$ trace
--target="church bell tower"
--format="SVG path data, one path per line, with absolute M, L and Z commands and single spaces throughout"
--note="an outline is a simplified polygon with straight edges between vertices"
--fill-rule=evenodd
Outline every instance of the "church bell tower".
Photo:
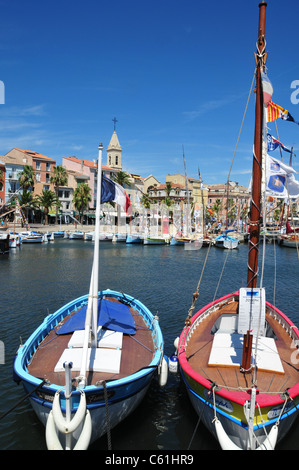
M 122 170 L 121 155 L 122 150 L 116 133 L 115 126 L 116 122 L 117 122 L 116 118 L 113 119 L 114 125 L 114 131 L 111 138 L 110 142 L 107 148 L 107 166 L 114 169 L 121 170 Z

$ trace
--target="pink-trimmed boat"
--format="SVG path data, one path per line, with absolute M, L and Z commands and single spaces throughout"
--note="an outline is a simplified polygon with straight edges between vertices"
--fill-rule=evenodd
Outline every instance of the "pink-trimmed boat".
M 261 202 L 262 198 L 261 183 L 262 179 L 264 94 L 262 77 L 265 72 L 266 46 L 265 35 L 266 3 L 264 0 L 259 5 L 260 10 L 256 60 L 256 98 L 254 151 L 252 181 L 252 197 L 250 215 L 250 233 L 248 263 L 247 286 L 208 304 L 192 316 L 198 293 L 198 288 L 193 297 L 193 302 L 177 345 L 177 354 L 182 378 L 185 384 L 191 401 L 201 420 L 218 440 L 222 449 L 239 450 L 274 449 L 278 441 L 284 437 L 291 427 L 299 412 L 299 330 L 284 313 L 266 301 L 266 293 L 263 286 L 257 287 L 258 271 L 259 239 L 262 207 Z

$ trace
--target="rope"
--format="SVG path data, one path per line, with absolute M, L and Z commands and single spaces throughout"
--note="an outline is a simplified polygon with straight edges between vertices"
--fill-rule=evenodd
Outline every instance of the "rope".
M 193 297 L 192 304 L 188 312 L 188 316 L 186 320 L 184 321 L 190 321 L 191 316 L 192 317 L 195 306 L 195 304 L 198 298 L 199 294 L 198 292 L 202 281 L 203 276 L 210 250 L 211 246 L 211 243 L 210 243 L 207 251 L 204 263 L 199 281 L 197 285 L 196 291 L 194 292 Z
M 21 404 L 28 398 L 33 394 L 40 388 L 45 384 L 48 382 L 45 380 L 43 380 L 40 384 L 29 393 L 27 394 L 18 402 L 10 409 L 2 414 L 0 417 L 0 421 L 15 409 Z
M 227 252 L 223 265 L 222 270 L 220 274 L 219 279 L 215 292 L 213 300 L 213 302 L 215 301 L 218 290 L 222 277 L 225 267 L 228 257 L 229 254 L 231 250 L 227 250 Z
M 106 420 L 107 430 L 107 438 L 108 450 L 112 450 L 111 435 L 111 429 L 109 412 L 108 395 L 107 391 L 106 382 L 104 381 L 102 382 L 104 391 L 105 407 Z
M 187 448 L 187 450 L 190 450 L 191 445 L 193 441 L 199 425 L 202 418 L 203 414 L 205 410 L 206 404 L 208 400 L 208 397 L 207 397 L 203 406 L 200 414 L 196 425 L 191 438 L 189 444 Z M 216 388 L 216 386 L 214 382 L 209 390 L 208 395 L 209 397 L 210 392 L 213 391 L 213 396 L 214 394 L 214 388 Z
M 229 181 L 229 179 L 233 164 L 239 141 L 244 123 L 250 99 L 250 98 L 254 84 L 256 73 L 256 68 L 255 68 L 253 77 L 247 101 L 244 112 L 243 117 L 236 144 L 232 160 L 230 168 L 228 175 L 227 181 Z

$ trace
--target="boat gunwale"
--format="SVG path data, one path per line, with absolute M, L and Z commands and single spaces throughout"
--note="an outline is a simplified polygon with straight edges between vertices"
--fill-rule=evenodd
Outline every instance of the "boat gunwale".
M 73 300 L 61 307 L 55 312 L 47 316 L 39 326 L 35 330 L 17 352 L 14 364 L 14 371 L 20 380 L 32 385 L 36 387 L 44 381 L 34 376 L 29 373 L 27 367 L 38 346 L 48 334 L 52 330 L 69 314 L 77 308 L 79 308 L 86 304 L 89 295 L 87 294 Z M 142 302 L 128 294 L 122 293 L 109 289 L 99 291 L 99 296 L 107 295 L 118 299 L 122 298 L 131 302 L 131 306 L 135 305 L 142 316 L 151 323 L 149 327 L 151 331 L 155 349 L 153 353 L 152 361 L 143 369 L 137 371 L 130 375 L 115 380 L 107 381 L 106 385 L 107 389 L 113 387 L 118 387 L 135 381 L 144 377 L 152 372 L 160 363 L 162 358 L 164 343 L 161 329 L 157 320 L 151 312 Z M 52 383 L 43 385 L 40 389 L 45 391 L 55 393 L 65 388 L 60 385 Z M 88 393 L 102 389 L 104 385 L 87 385 L 83 390 Z M 80 391 L 76 390 L 73 394 L 80 394 Z
M 193 328 L 196 321 L 209 310 L 230 298 L 234 298 L 239 295 L 239 291 L 235 291 L 209 303 L 200 309 L 191 319 L 190 325 L 183 329 L 179 339 L 178 354 L 179 363 L 185 375 L 185 380 L 187 380 L 186 376 L 189 377 L 204 387 L 210 390 L 213 384 L 207 379 L 197 372 L 190 366 L 186 356 L 186 343 L 190 330 Z M 246 401 L 250 398 L 250 393 L 243 391 L 231 391 L 224 388 L 219 388 L 215 393 L 220 396 L 235 403 L 243 406 Z M 261 407 L 272 407 L 278 405 L 283 404 L 284 400 L 280 394 L 272 395 L 266 395 L 261 392 L 257 397 L 257 401 Z M 299 341 L 299 328 L 282 312 L 278 308 L 266 301 L 266 305 L 282 318 L 282 319 L 294 333 L 297 337 Z M 291 400 L 299 395 L 299 380 L 294 386 L 288 389 Z

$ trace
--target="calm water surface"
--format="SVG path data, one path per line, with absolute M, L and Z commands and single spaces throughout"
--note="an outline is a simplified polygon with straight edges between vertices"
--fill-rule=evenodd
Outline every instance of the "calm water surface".
M 0 414 L 14 406 L 24 395 L 22 386 L 17 386 L 12 379 L 12 370 L 14 355 L 20 343 L 20 336 L 24 342 L 46 316 L 74 298 L 88 293 L 93 251 L 93 242 L 61 239 L 44 245 L 25 245 L 0 259 L 0 340 L 5 344 L 5 364 L 0 366 Z M 105 242 L 100 244 L 100 289 L 110 288 L 133 295 L 143 302 L 154 314 L 158 314 L 165 341 L 165 355 L 171 355 L 174 349 L 173 341 L 180 333 L 192 302 L 192 296 L 200 278 L 207 250 L 187 251 L 182 247 L 115 244 Z M 137 410 L 112 432 L 112 450 L 186 450 L 190 444 L 190 450 L 217 450 L 219 446 L 200 423 L 192 441 L 193 433 L 198 421 L 178 375 L 170 374 L 167 385 L 162 390 L 155 380 L 145 399 Z M 265 264 L 264 284 L 267 289 L 267 300 L 274 303 L 299 326 L 299 315 L 297 298 L 299 273 L 299 263 L 295 249 L 284 248 L 269 244 L 267 248 L 267 260 Z M 241 245 L 238 250 L 229 251 L 211 248 L 199 293 L 196 310 L 212 300 L 246 285 L 247 245 Z M 28 401 L 25 401 L 0 422 L 0 450 L 46 449 L 44 428 L 39 422 Z M 278 448 L 299 450 L 299 424 L 298 419 L 291 432 Z M 90 447 L 94 450 L 107 450 L 107 438 L 103 437 Z M 221 271 L 223 280 L 219 283 Z

